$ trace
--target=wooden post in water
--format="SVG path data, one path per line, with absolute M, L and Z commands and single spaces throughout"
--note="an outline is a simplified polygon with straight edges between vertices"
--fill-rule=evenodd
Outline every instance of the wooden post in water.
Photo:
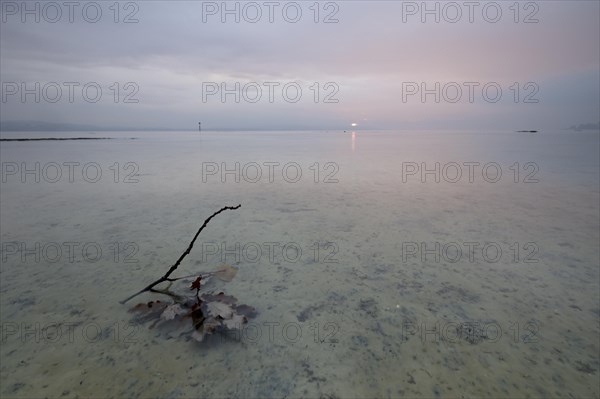
M 197 123 L 199 124 L 198 128 L 200 133 L 201 131 L 201 122 Z

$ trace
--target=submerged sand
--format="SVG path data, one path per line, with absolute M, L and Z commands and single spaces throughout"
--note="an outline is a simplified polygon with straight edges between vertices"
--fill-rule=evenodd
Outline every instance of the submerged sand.
M 62 162 L 98 163 L 107 177 L 97 181 L 22 182 L 9 175 L 0 193 L 2 227 L 1 300 L 2 343 L 0 372 L 3 397 L 394 397 L 595 397 L 599 396 L 599 200 L 597 134 L 572 139 L 557 133 L 551 136 L 448 133 L 356 133 L 353 139 L 350 133 L 255 133 L 151 134 L 140 139 L 50 143 L 22 142 L 2 144 L 2 162 Z M 133 316 L 128 310 L 138 302 L 161 298 L 147 293 L 124 306 L 117 302 L 161 276 L 181 254 L 204 219 L 223 206 L 240 204 L 241 209 L 219 215 L 207 227 L 177 273 L 186 274 L 217 268 L 223 261 L 239 268 L 236 278 L 228 283 L 212 281 L 205 290 L 223 291 L 256 308 L 259 313 L 240 334 L 217 335 L 202 343 L 164 329 L 132 324 Z M 402 182 L 402 162 L 498 162 L 507 178 L 497 182 L 422 183 L 417 179 Z M 291 184 L 283 179 L 221 183 L 219 176 L 202 179 L 202 162 L 230 163 L 296 162 L 302 167 L 303 179 Z M 457 262 L 452 251 L 439 258 L 406 255 L 406 249 L 414 243 L 432 248 L 453 243 L 465 249 L 465 243 L 493 244 L 504 251 L 496 262 L 475 249 L 472 262 L 466 250 Z M 536 162 L 538 183 L 515 183 L 509 167 L 515 163 Z M 49 252 L 40 256 L 12 254 L 5 243 L 45 244 Z M 53 263 L 50 242 L 65 248 L 66 243 L 79 243 L 72 260 L 65 253 Z M 96 261 L 80 251 L 87 242 L 102 249 L 102 256 Z M 124 183 L 128 161 L 137 164 L 138 183 Z M 337 164 L 336 183 L 324 183 L 328 161 Z M 116 184 L 111 166 L 117 161 L 121 172 Z M 231 251 L 214 253 L 215 244 Z M 314 162 L 321 171 L 315 183 Z M 252 250 L 259 246 L 263 251 L 257 258 Z

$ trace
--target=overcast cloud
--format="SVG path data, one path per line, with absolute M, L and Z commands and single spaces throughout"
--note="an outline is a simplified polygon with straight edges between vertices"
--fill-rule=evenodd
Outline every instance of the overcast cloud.
M 1 121 L 36 121 L 92 125 L 103 127 L 193 129 L 201 119 L 206 129 L 347 129 L 353 121 L 363 128 L 403 129 L 468 128 L 504 129 L 561 128 L 580 123 L 598 122 L 600 82 L 600 7 L 597 1 L 520 2 L 518 17 L 510 7 L 515 2 L 498 2 L 503 15 L 497 23 L 486 22 L 482 9 L 488 2 L 477 3 L 470 24 L 467 6 L 457 2 L 464 15 L 455 24 L 446 20 L 454 17 L 456 8 L 448 8 L 438 24 L 430 14 L 424 24 L 419 9 L 414 16 L 407 13 L 422 2 L 363 1 L 319 3 L 319 23 L 314 23 L 314 2 L 275 2 L 272 24 L 264 1 L 256 2 L 264 15 L 256 24 L 246 21 L 242 10 L 247 2 L 239 2 L 240 22 L 236 23 L 232 14 L 222 23 L 220 9 L 214 16 L 207 13 L 223 6 L 221 2 L 167 1 L 121 2 L 117 24 L 111 2 L 97 2 L 103 13 L 96 24 L 83 19 L 82 8 L 92 2 L 77 2 L 71 23 L 65 2 L 57 1 L 63 15 L 55 24 L 44 20 L 55 18 L 55 10 L 43 2 L 27 1 L 27 7 L 40 10 L 40 22 L 35 22 L 35 14 L 23 15 L 22 2 L 2 1 L 0 64 L 3 89 Z M 420 94 L 406 95 L 409 82 L 433 87 L 456 81 L 464 92 L 456 104 L 447 100 L 457 96 L 452 84 L 437 104 L 432 93 L 422 102 Z M 52 88 L 36 103 L 33 95 L 12 94 L 24 82 L 31 88 L 55 82 L 62 86 L 62 98 L 53 104 L 47 97 L 55 98 Z M 207 87 L 234 86 L 237 81 L 241 86 L 250 83 L 237 104 L 232 93 L 222 103 L 220 93 L 206 95 Z M 102 87 L 102 98 L 94 103 L 85 100 L 80 87 L 94 81 Z M 502 98 L 493 103 L 482 96 L 481 88 L 490 81 L 502 89 Z M 285 98 L 280 88 L 293 82 L 303 90 L 298 102 L 290 102 L 296 92 L 292 87 Z M 303 14 L 297 23 L 286 22 L 282 9 L 288 5 L 288 18 L 294 18 L 297 3 Z M 71 103 L 64 82 L 77 82 Z M 475 95 L 471 104 L 465 82 L 473 82 Z M 262 99 L 252 104 L 257 86 L 262 88 Z M 246 6 L 247 18 L 254 18 L 256 6 Z M 274 101 L 269 101 L 269 89 L 263 82 L 272 82 Z M 338 23 L 322 23 L 329 13 Z M 138 23 L 123 23 L 129 13 Z M 124 103 L 127 94 L 138 103 Z M 88 16 L 94 17 L 95 8 L 88 6 Z M 524 23 L 525 18 L 537 19 L 538 23 Z M 494 17 L 495 8 L 490 8 L 487 17 Z M 227 2 L 229 8 L 236 8 L 236 2 Z M 117 81 L 120 95 L 114 99 Z M 318 102 L 313 97 L 319 88 Z

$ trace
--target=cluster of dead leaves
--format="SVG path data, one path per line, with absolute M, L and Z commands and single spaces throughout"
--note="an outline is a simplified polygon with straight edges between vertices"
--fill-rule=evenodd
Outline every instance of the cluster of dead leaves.
M 212 275 L 223 280 L 228 281 L 235 275 L 235 268 L 229 267 L 213 273 L 198 276 L 192 283 L 190 289 L 196 291 L 195 297 L 190 298 L 173 295 L 174 300 L 165 302 L 158 300 L 138 304 L 130 310 L 136 313 L 135 322 L 140 323 L 152 322 L 149 328 L 162 327 L 171 327 L 171 333 L 179 336 L 191 334 L 192 338 L 200 342 L 204 340 L 207 335 L 228 330 L 240 330 L 244 324 L 248 322 L 248 319 L 256 316 L 256 311 L 253 307 L 237 303 L 237 299 L 222 292 L 215 294 L 208 293 L 200 294 L 199 291 Z M 222 270 L 228 270 L 224 274 Z

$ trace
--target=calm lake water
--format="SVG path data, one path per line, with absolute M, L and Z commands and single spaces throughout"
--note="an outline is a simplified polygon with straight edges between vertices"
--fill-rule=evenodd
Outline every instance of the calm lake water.
M 3 133 L 1 137 L 107 137 L 111 140 L 2 142 L 0 308 L 2 397 L 241 397 L 599 397 L 600 296 L 599 291 L 600 172 L 598 131 L 521 133 L 501 131 L 333 132 L 126 132 Z M 162 276 L 183 252 L 204 220 L 220 208 L 240 204 L 241 209 L 225 212 L 212 219 L 173 277 L 214 270 L 224 263 L 239 269 L 232 282 L 208 281 L 202 291 L 224 292 L 257 309 L 257 315 L 238 333 L 217 334 L 197 343 L 188 332 L 144 323 L 129 310 L 137 303 L 170 297 L 148 292 L 123 305 L 118 302 Z M 184 283 L 171 287 L 181 294 L 194 295 Z

